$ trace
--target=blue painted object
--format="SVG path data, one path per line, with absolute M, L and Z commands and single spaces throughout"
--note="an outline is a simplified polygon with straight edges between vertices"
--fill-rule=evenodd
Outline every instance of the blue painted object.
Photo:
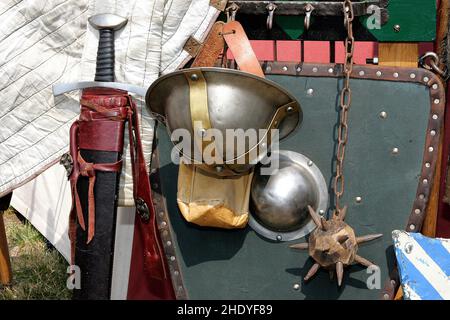
M 419 233 L 410 233 L 403 231 L 396 230 L 392 233 L 404 297 L 404 299 L 413 300 L 450 300 L 450 239 L 435 239 L 426 237 Z

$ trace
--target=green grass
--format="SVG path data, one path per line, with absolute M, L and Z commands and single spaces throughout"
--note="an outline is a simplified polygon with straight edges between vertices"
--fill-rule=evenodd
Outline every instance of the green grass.
M 67 275 L 66 271 L 68 265 L 64 258 L 55 250 L 49 250 L 46 245 L 45 240 L 42 236 L 32 225 L 27 222 L 23 223 L 19 221 L 14 213 L 13 209 L 10 209 L 4 213 L 4 217 L 7 237 L 10 250 L 13 273 L 13 281 L 11 286 L 0 288 L 0 300 L 9 299 L 17 299 L 21 300 L 36 299 L 70 299 L 71 293 L 66 287 Z

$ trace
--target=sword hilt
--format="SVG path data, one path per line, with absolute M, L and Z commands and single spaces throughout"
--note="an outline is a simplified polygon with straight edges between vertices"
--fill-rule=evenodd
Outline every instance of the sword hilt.
M 95 81 L 106 82 L 114 82 L 114 62 L 115 58 L 114 49 L 114 35 L 115 31 L 121 29 L 127 23 L 128 19 L 112 14 L 99 14 L 93 16 L 88 19 L 90 24 L 96 29 L 99 30 L 99 42 L 97 54 L 96 67 Z

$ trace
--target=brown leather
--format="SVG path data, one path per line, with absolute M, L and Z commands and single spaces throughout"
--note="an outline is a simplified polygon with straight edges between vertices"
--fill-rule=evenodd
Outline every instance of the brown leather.
M 214 66 L 217 60 L 220 55 L 224 50 L 225 42 L 223 35 L 223 27 L 225 23 L 219 21 L 214 24 L 209 33 L 204 43 L 200 49 L 191 67 L 209 67 Z
M 70 151 L 73 161 L 73 169 L 69 178 L 71 184 L 73 203 L 70 216 L 69 235 L 71 240 L 72 262 L 74 262 L 76 227 L 77 220 L 82 229 L 86 231 L 86 223 L 84 219 L 77 188 L 77 181 L 80 176 L 88 177 L 89 181 L 88 198 L 88 231 L 87 244 L 95 237 L 95 192 L 96 171 L 111 172 L 120 172 L 122 165 L 122 160 L 114 163 L 90 163 L 85 161 L 80 153 L 80 149 L 123 152 L 123 128 L 127 121 L 130 139 L 130 148 L 135 200 L 143 200 L 149 210 L 149 218 L 146 222 L 136 213 L 136 227 L 134 243 L 143 244 L 144 270 L 152 298 L 157 299 L 174 299 L 175 297 L 162 245 L 156 225 L 155 216 L 150 190 L 150 182 L 141 143 L 138 113 L 135 105 L 128 93 L 120 90 L 101 88 L 84 90 L 81 101 L 80 119 L 72 125 L 70 132 Z
M 79 149 L 107 151 L 122 152 L 123 148 L 123 143 L 124 135 L 123 137 L 124 119 L 111 121 L 112 120 L 103 121 L 95 116 L 91 121 L 79 121 Z
M 239 67 L 242 71 L 250 73 L 263 78 L 265 77 L 263 71 L 257 58 L 254 52 L 243 28 L 241 24 L 237 21 L 233 21 L 226 23 L 223 27 L 223 32 L 224 38 L 236 61 Z

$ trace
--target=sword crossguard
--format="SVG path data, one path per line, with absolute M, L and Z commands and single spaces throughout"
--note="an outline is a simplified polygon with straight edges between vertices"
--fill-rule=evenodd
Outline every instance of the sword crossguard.
M 136 94 L 140 96 L 145 97 L 146 93 L 146 89 L 142 87 L 129 84 L 114 82 L 85 81 L 70 83 L 65 83 L 57 84 L 52 87 L 54 97 L 68 92 L 90 88 L 95 88 L 97 87 L 117 89 L 127 91 L 127 92 Z

